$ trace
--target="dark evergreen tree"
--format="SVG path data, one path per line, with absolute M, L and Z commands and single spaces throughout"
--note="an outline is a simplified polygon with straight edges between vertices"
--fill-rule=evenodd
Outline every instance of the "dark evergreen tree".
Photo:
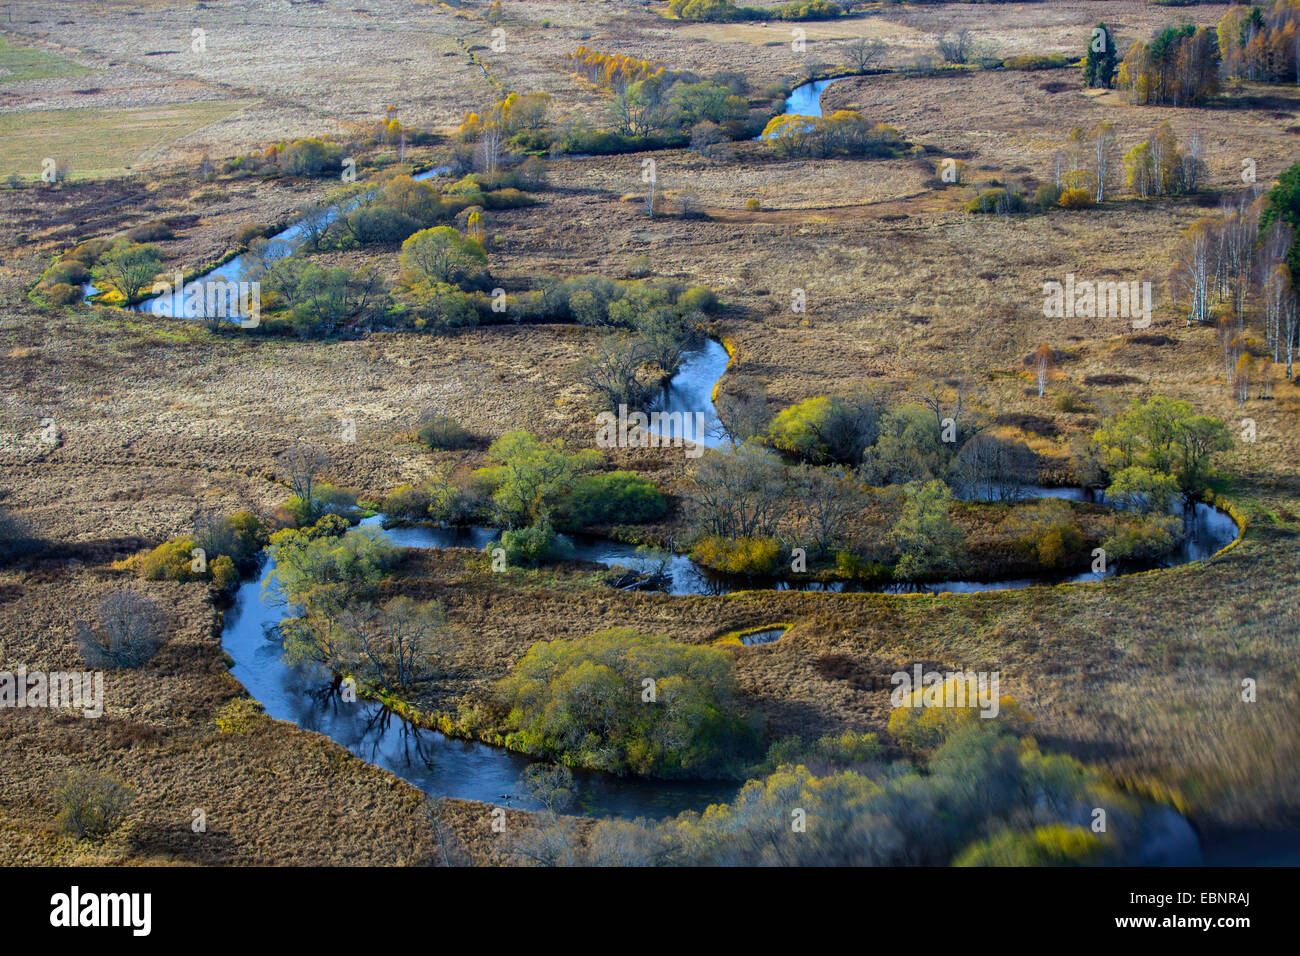
M 1267 193 L 1264 207 L 1260 219 L 1261 232 L 1266 229 L 1276 220 L 1280 219 L 1288 223 L 1296 230 L 1296 234 L 1300 236 L 1300 162 L 1294 164 L 1280 176 L 1277 184 Z M 1294 238 L 1288 252 L 1287 263 L 1291 271 L 1293 282 L 1300 282 L 1300 238 Z
M 1112 35 L 1104 23 L 1099 23 L 1092 35 L 1084 61 L 1083 73 L 1085 85 L 1089 87 L 1111 88 L 1116 70 L 1118 59 Z

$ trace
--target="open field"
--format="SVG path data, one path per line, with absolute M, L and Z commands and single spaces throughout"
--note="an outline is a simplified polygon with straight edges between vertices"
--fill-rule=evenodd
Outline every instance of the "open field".
M 103 110 L 88 108 L 32 112 L 11 112 L 0 114 L 0 135 L 6 138 L 5 167 L 0 172 L 2 176 L 18 175 L 37 179 L 44 159 L 76 155 L 76 165 L 70 174 L 73 178 L 119 175 L 131 169 L 164 144 L 169 147 L 240 110 L 245 105 L 237 101 L 174 104 L 162 107 L 122 110 Z M 87 139 L 100 144 L 98 149 L 88 150 L 85 146 Z
M 61 55 L 0 39 L 0 82 L 8 83 L 56 77 L 79 76 L 92 71 L 88 68 Z
M 486 212 L 491 277 L 513 295 L 542 275 L 631 277 L 645 256 L 655 276 L 712 287 L 726 305 L 709 325 L 734 351 L 727 378 L 761 381 L 773 411 L 805 398 L 877 386 L 895 402 L 961 381 L 969 406 L 997 419 L 1046 421 L 1029 439 L 1065 483 L 1072 445 L 1131 402 L 1160 393 L 1230 423 L 1253 418 L 1260 437 L 1223 455 L 1231 502 L 1249 522 L 1242 543 L 1210 562 L 1094 583 L 976 595 L 846 595 L 756 590 L 715 597 L 620 593 L 577 567 L 491 574 L 481 553 L 421 553 L 404 565 L 403 593 L 439 599 L 463 635 L 451 679 L 419 701 L 438 713 L 476 702 L 536 643 L 623 625 L 703 646 L 736 629 L 795 622 L 777 644 L 731 650 L 741 701 L 767 738 L 886 730 L 890 672 L 917 662 L 1002 673 L 1003 689 L 1031 713 L 1040 745 L 1095 762 L 1138 792 L 1172 793 L 1198 826 L 1266 829 L 1300 825 L 1300 574 L 1300 385 L 1278 378 L 1269 399 L 1231 395 L 1214 329 L 1188 326 L 1167 284 L 1177 237 L 1241 183 L 1242 159 L 1254 159 L 1264 188 L 1297 159 L 1300 95 L 1294 87 L 1241 86 L 1230 108 L 1186 110 L 1127 105 L 1119 93 L 1079 90 L 1075 70 L 849 77 L 825 94 L 824 112 L 850 107 L 897 128 L 923 155 L 882 159 L 776 157 L 760 143 L 736 142 L 724 160 L 676 149 L 653 154 L 668 202 L 686 195 L 702 217 L 646 216 L 639 195 L 643 154 L 552 158 L 537 206 Z M 490 325 L 433 335 L 391 331 L 328 341 L 208 333 L 196 324 L 87 305 L 43 306 L 28 296 L 44 269 L 76 243 L 167 219 L 175 236 L 158 242 L 166 273 L 195 270 L 232 252 L 242 226 L 283 222 L 333 182 L 194 174 L 196 163 L 375 120 L 393 102 L 402 121 L 445 133 L 500 92 L 467 55 L 470 46 L 507 89 L 551 92 L 558 112 L 595 112 L 607 97 L 564 68 L 574 45 L 652 56 L 676 68 L 744 71 L 754 91 L 794 80 L 806 63 L 788 49 L 788 24 L 678 24 L 631 3 L 508 2 L 505 52 L 491 51 L 485 3 L 451 7 L 398 0 L 294 5 L 239 1 L 197 8 L 159 2 L 78 4 L 59 24 L 45 4 L 17 2 L 0 57 L 0 175 L 35 176 L 44 155 L 67 156 L 74 183 L 1 188 L 0 325 L 0 502 L 53 544 L 47 554 L 0 569 L 0 660 L 53 669 L 77 667 L 76 628 L 101 596 L 130 582 L 169 608 L 173 635 L 155 660 L 112 684 L 103 722 L 30 711 L 0 717 L 0 863 L 412 864 L 516 862 L 486 828 L 486 805 L 449 801 L 435 827 L 423 794 L 314 733 L 264 718 L 242 735 L 216 729 L 219 707 L 242 693 L 221 654 L 222 601 L 204 585 L 141 581 L 118 563 L 192 527 L 205 513 L 272 512 L 288 497 L 275 457 L 295 441 L 314 441 L 335 456 L 330 479 L 372 501 L 450 461 L 462 470 L 485 464 L 484 449 L 434 454 L 409 439 L 421 412 L 450 415 L 479 437 L 520 429 L 591 448 L 594 410 L 575 372 L 602 334 L 582 325 Z M 1179 137 L 1203 136 L 1209 198 L 1120 199 L 1094 209 L 1006 217 L 965 213 L 976 182 L 1044 183 L 1070 129 L 1113 120 L 1123 153 L 1167 119 Z M 862 36 L 887 40 L 892 64 L 931 48 L 937 35 L 966 24 L 1005 55 L 1078 51 L 1091 25 L 1104 18 L 1132 39 L 1179 18 L 1212 25 L 1227 7 L 1095 2 L 879 7 L 841 23 L 808 23 L 809 60 L 823 40 Z M 55 833 L 53 784 L 73 764 L 114 771 L 141 794 L 122 833 L 95 847 Z M 1155 320 L 1140 341 L 1124 319 L 1045 318 L 1042 283 L 1067 275 L 1147 279 L 1157 285 Z M 611 449 L 608 459 L 680 493 L 687 461 L 653 450 Z M 331 252 L 321 260 L 397 278 L 396 246 Z M 1061 351 L 1044 399 L 1038 398 L 1027 357 L 1045 341 Z M 951 155 L 969 164 L 966 185 L 935 183 L 937 163 Z M 197 840 L 188 830 L 192 807 L 206 807 L 216 832 Z M 208 30 L 205 53 L 189 51 L 190 27 Z M 412 151 L 420 162 L 445 155 L 446 141 Z M 1259 681 L 1259 703 L 1241 702 L 1244 677 Z M 52 48 L 17 55 L 18 36 Z M 344 419 L 356 421 L 355 444 L 340 439 Z M 806 312 L 791 311 L 794 290 L 806 293 Z M 682 529 L 675 512 L 658 532 Z

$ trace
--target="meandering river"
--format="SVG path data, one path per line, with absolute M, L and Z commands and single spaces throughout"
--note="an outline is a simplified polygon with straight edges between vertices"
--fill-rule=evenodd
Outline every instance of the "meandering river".
M 276 629 L 289 610 L 265 592 L 260 582 L 273 567 L 268 553 L 256 578 L 241 585 L 226 616 L 221 645 L 233 661 L 232 673 L 271 716 L 326 735 L 362 759 L 402 777 L 431 795 L 467 799 L 524 809 L 540 809 L 523 786 L 524 771 L 535 759 L 482 743 L 452 739 L 434 731 L 416 728 L 370 701 L 347 703 L 323 692 L 325 675 L 285 665 Z M 575 771 L 575 812 L 604 816 L 658 818 L 732 799 L 736 783 L 654 781 Z M 667 573 L 669 594 L 723 594 L 740 587 L 754 588 L 756 582 L 713 573 L 680 554 L 645 555 L 631 546 L 591 536 L 571 536 L 577 558 L 609 566 Z M 687 356 L 654 407 L 659 411 L 703 414 L 706 445 L 715 446 L 726 440 L 711 394 L 726 370 L 729 356 L 719 343 L 712 341 Z M 498 533 L 492 528 L 382 527 L 383 516 L 375 516 L 362 523 L 378 526 L 394 544 L 416 548 L 487 547 Z M 1173 564 L 1205 558 L 1234 539 L 1239 530 L 1227 515 L 1200 504 L 1188 518 L 1188 534 L 1182 549 L 1168 560 Z M 178 314 L 186 318 L 201 318 L 204 281 L 239 281 L 245 267 L 242 255 L 185 285 Z M 798 86 L 786 101 L 786 113 L 821 116 L 820 95 L 832 80 L 822 80 Z M 1170 859 L 1194 863 L 1199 857 L 1190 829 L 1182 818 L 1169 813 Z M 923 586 L 930 591 L 973 592 L 1059 582 L 1023 579 L 997 582 L 952 581 Z M 302 244 L 305 229 L 293 225 L 271 238 L 285 254 Z M 164 315 L 177 315 L 176 301 L 162 296 L 137 303 L 134 309 Z M 1029 494 L 1085 500 L 1084 490 L 1035 488 Z M 743 643 L 754 646 L 780 639 L 781 629 L 749 635 Z M 798 585 L 774 580 L 765 586 L 841 590 L 843 583 Z M 446 171 L 439 167 L 414 177 L 423 180 Z M 1082 574 L 1065 580 L 1088 580 L 1102 575 Z
M 821 95 L 827 87 L 841 78 L 809 81 L 794 88 L 784 102 L 783 115 L 792 115 L 814 117 L 823 117 L 820 100 Z M 761 134 L 753 138 L 759 141 L 763 138 Z
M 257 578 L 242 584 L 227 615 L 221 643 L 234 662 L 232 673 L 265 708 L 268 715 L 325 734 L 361 758 L 401 776 L 431 794 L 536 810 L 521 781 L 531 758 L 486 744 L 450 739 L 434 731 L 417 729 L 370 702 L 345 703 L 318 693 L 325 683 L 323 674 L 307 674 L 285 665 L 274 628 L 288 611 L 263 592 L 260 581 L 271 568 L 268 555 Z M 732 798 L 737 785 L 726 783 L 689 783 L 618 778 L 602 773 L 577 773 L 577 811 L 597 815 L 661 817 Z M 666 567 L 671 594 L 722 594 L 739 587 L 761 587 L 765 584 L 713 574 L 679 553 L 648 557 L 629 545 L 590 536 L 572 536 L 576 557 L 587 561 L 648 571 Z M 661 401 L 666 409 L 704 412 L 710 422 L 718 419 L 709 394 L 726 367 L 725 352 L 714 342 L 686 360 Z M 441 528 L 393 527 L 382 532 L 396 545 L 421 548 L 484 548 L 494 540 L 498 531 L 487 527 Z M 1194 560 L 1206 556 L 1232 540 L 1238 529 L 1226 515 L 1201 505 L 1193 518 L 1187 545 L 1173 560 Z M 971 591 L 1026 587 L 1042 581 L 1018 580 L 989 583 L 956 581 L 927 586 L 928 590 Z M 1083 499 L 1081 489 L 1034 489 L 1037 494 Z M 373 516 L 362 523 L 382 528 L 383 516 Z M 770 582 L 766 586 L 791 587 L 785 582 Z
M 246 266 L 244 255 L 240 254 L 184 284 L 181 294 L 165 293 L 142 300 L 130 307 L 133 311 L 150 313 L 162 316 L 201 319 L 206 315 L 207 301 L 206 287 L 210 283 L 237 283 L 242 280 Z M 277 258 L 291 253 L 302 245 L 307 235 L 307 228 L 299 221 L 269 237 L 272 257 Z M 451 171 L 451 166 L 439 166 L 414 175 L 413 179 L 420 181 Z M 100 292 L 91 282 L 82 285 L 83 296 L 88 299 Z M 345 211 L 335 207 L 325 211 L 325 223 L 331 222 Z M 159 281 L 170 281 L 173 276 L 165 275 Z

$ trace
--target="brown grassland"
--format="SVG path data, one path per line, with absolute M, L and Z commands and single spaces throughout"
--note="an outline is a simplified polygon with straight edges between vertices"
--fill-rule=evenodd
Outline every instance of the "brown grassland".
M 628 276 L 634 257 L 649 256 L 655 274 L 713 287 L 727 305 L 713 330 L 736 349 L 728 374 L 762 380 L 775 407 L 873 382 L 898 399 L 962 379 L 970 403 L 992 414 L 1047 418 L 1053 436 L 1030 436 L 1067 479 L 1068 443 L 1135 398 L 1170 394 L 1231 422 L 1255 418 L 1260 439 L 1227 455 L 1232 504 L 1248 522 L 1242 543 L 1207 563 L 1086 584 L 972 595 L 906 596 L 750 591 L 714 598 L 618 593 L 578 568 L 491 575 L 483 555 L 458 550 L 410 556 L 403 582 L 442 601 L 463 635 L 454 680 L 422 705 L 445 710 L 476 698 L 536 642 L 624 624 L 696 644 L 776 621 L 795 625 L 778 643 L 732 650 L 744 703 L 771 736 L 885 729 L 889 672 L 916 661 L 1002 673 L 1003 688 L 1033 715 L 1039 743 L 1098 762 L 1132 787 L 1175 798 L 1201 828 L 1295 826 L 1300 797 L 1300 560 L 1300 386 L 1278 380 L 1272 399 L 1237 404 L 1224 384 L 1213 330 L 1186 327 L 1163 283 L 1179 233 L 1207 211 L 1191 199 L 1113 202 L 1096 209 L 1005 219 L 964 213 L 970 187 L 933 188 L 938 156 L 964 156 L 975 180 L 1042 179 L 1069 129 L 1111 119 L 1125 149 L 1167 118 L 1181 136 L 1202 132 L 1212 189 L 1231 191 L 1248 156 L 1265 184 L 1297 159 L 1300 94 L 1280 87 L 1237 90 L 1239 108 L 1180 110 L 1128 106 L 1119 95 L 1079 91 L 1074 70 L 848 78 L 826 94 L 825 109 L 855 106 L 932 150 L 925 160 L 777 160 L 759 143 L 736 143 L 734 159 L 714 162 L 682 149 L 655 154 L 665 191 L 691 194 L 705 218 L 655 217 L 623 197 L 638 190 L 642 155 L 554 160 L 538 206 L 490 213 L 492 274 L 509 290 L 540 274 Z M 585 447 L 593 443 L 592 409 L 573 372 L 598 333 L 574 326 L 488 326 L 439 337 L 394 332 L 334 343 L 211 334 L 194 325 L 95 306 L 41 307 L 27 293 L 53 257 L 79 242 L 168 216 L 184 223 L 162 246 L 170 266 L 190 272 L 229 253 L 243 225 L 280 222 L 324 184 L 193 178 L 195 164 L 297 136 L 331 134 L 399 103 L 402 121 L 446 130 L 498 92 L 466 56 L 471 46 L 508 89 L 551 91 L 559 111 L 593 109 L 599 96 L 562 63 L 574 45 L 652 56 L 678 68 L 743 70 L 754 89 L 795 80 L 802 67 L 780 25 L 681 25 L 632 3 L 508 2 L 506 54 L 490 51 L 485 3 L 224 4 L 207 11 L 163 1 L 74 3 L 65 17 L 38 3 L 13 2 L 7 39 L 53 50 L 91 71 L 0 83 L 0 132 L 37 114 L 71 144 L 66 120 L 97 111 L 84 139 L 109 138 L 128 174 L 58 187 L 0 188 L 0 501 L 56 546 L 36 561 L 0 570 L 0 667 L 79 668 L 74 628 L 101 596 L 130 582 L 168 607 L 175 633 L 152 663 L 109 681 L 108 714 L 98 721 L 32 710 L 0 712 L 0 863 L 401 863 L 506 862 L 482 804 L 444 801 L 435 820 L 420 792 L 318 735 L 264 718 L 243 735 L 216 729 L 217 708 L 243 693 L 220 650 L 221 611 L 203 585 L 143 582 L 113 564 L 190 527 L 202 512 L 271 511 L 288 496 L 273 459 L 295 440 L 319 441 L 336 453 L 331 479 L 373 498 L 428 475 L 438 458 L 408 439 L 418 414 L 431 408 L 488 437 L 519 427 Z M 1077 52 L 1099 18 L 1136 38 L 1177 17 L 1212 23 L 1225 7 L 1095 2 L 884 7 L 808 35 L 881 36 L 900 62 L 959 24 L 1005 52 Z M 1069 274 L 1157 281 L 1156 345 L 1134 341 L 1122 320 L 1044 319 L 1041 283 Z M 72 765 L 112 771 L 140 793 L 124 830 L 102 844 L 77 843 L 55 832 L 51 784 Z M 619 451 L 610 457 L 673 488 L 686 463 L 669 451 Z M 1043 341 L 1066 353 L 1039 400 L 1025 359 Z M 117 138 L 118 112 L 150 108 L 162 124 L 151 138 Z M 166 117 L 183 106 L 225 106 L 182 128 Z M 211 832 L 201 840 L 189 831 L 191 808 L 206 807 Z M 1051 400 L 1068 391 L 1094 411 L 1061 412 Z M 206 54 L 188 53 L 191 26 L 208 28 Z M 337 442 L 341 418 L 356 419 L 356 445 Z M 1259 680 L 1259 703 L 1240 701 L 1243 677 Z M 73 176 L 110 166 L 72 155 Z M 39 439 L 45 418 L 58 423 L 57 447 Z M 364 255 L 395 273 L 395 250 Z M 789 310 L 793 289 L 807 290 L 807 313 Z M 23 176 L 38 152 L 19 144 Z

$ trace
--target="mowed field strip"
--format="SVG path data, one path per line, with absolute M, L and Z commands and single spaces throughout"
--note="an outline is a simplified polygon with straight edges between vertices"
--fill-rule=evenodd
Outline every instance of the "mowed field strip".
M 254 101 L 228 100 L 180 103 L 148 108 L 108 110 L 86 108 L 0 113 L 0 138 L 5 143 L 0 156 L 0 176 L 18 175 L 28 179 L 39 178 L 45 158 L 69 164 L 73 178 L 110 175 L 126 171 L 149 152 L 239 112 Z

